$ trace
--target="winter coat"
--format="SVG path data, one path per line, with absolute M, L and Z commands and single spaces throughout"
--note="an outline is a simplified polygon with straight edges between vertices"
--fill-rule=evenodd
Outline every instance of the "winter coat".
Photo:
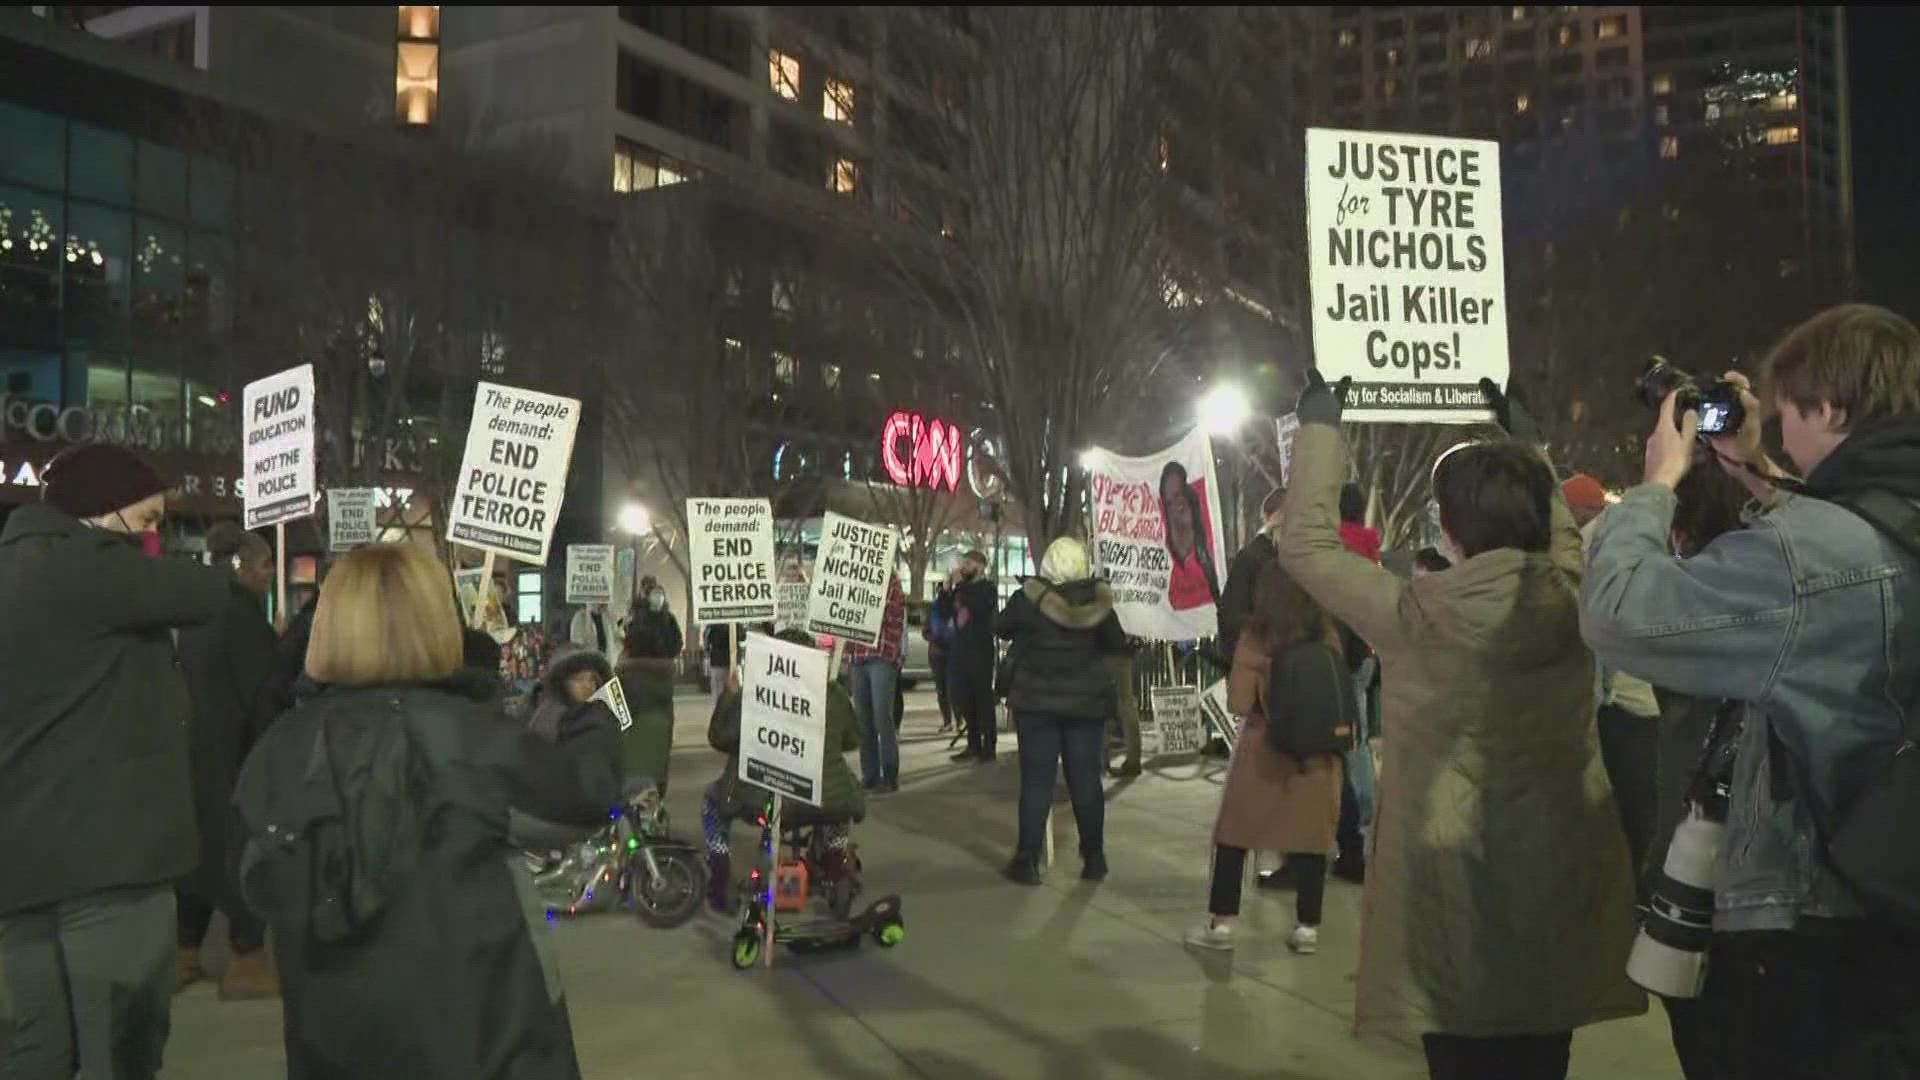
M 811 815 L 830 820 L 851 821 L 863 818 L 866 806 L 865 793 L 843 756 L 861 747 L 864 726 L 846 689 L 839 682 L 829 682 L 826 723 L 826 755 L 821 786 L 822 804 L 817 813 L 802 804 L 792 804 L 792 814 Z M 758 808 L 770 793 L 766 790 L 738 779 L 742 692 L 730 689 L 716 706 L 709 723 L 708 744 L 728 756 L 722 772 L 710 789 L 718 804 L 723 818 L 730 818 Z
M 1217 608 L 1219 649 L 1222 657 L 1230 662 L 1236 657 L 1239 634 L 1252 610 L 1260 574 L 1268 567 L 1277 565 L 1277 552 L 1272 539 L 1266 532 L 1254 536 L 1232 559 L 1226 584 Z
M 629 778 L 648 777 L 664 793 L 666 789 L 674 739 L 674 681 L 670 671 L 662 669 L 660 661 L 624 659 L 616 668 L 616 676 L 620 681 L 632 715 L 633 724 L 621 733 L 623 772 Z
M 1213 837 L 1215 843 L 1253 850 L 1323 854 L 1335 846 L 1343 768 L 1340 755 L 1324 754 L 1298 758 L 1274 750 L 1267 739 L 1267 696 L 1271 659 L 1266 642 L 1251 631 L 1241 637 L 1229 678 L 1229 709 L 1243 721 L 1229 767 Z
M 1374 646 L 1383 666 L 1385 742 L 1374 842 L 1364 897 L 1356 1014 L 1358 1024 L 1478 1037 L 1563 1031 L 1644 1011 L 1645 995 L 1625 979 L 1624 964 L 1635 930 L 1630 860 L 1599 751 L 1593 703 L 1595 663 L 1580 638 L 1576 592 L 1581 568 L 1579 535 L 1564 502 L 1554 494 L 1551 551 L 1494 550 L 1410 583 L 1344 547 L 1339 534 L 1338 494 L 1348 466 L 1346 442 L 1337 427 L 1308 423 L 1298 432 L 1279 548 L 1280 562 L 1323 607 Z
M 1111 589 L 1106 582 L 1092 579 L 1058 585 L 1036 578 L 1028 580 L 999 615 L 995 632 L 1010 643 L 1008 658 L 1012 684 L 1006 690 L 1009 707 L 1016 715 L 1044 715 L 1064 719 L 1102 721 L 1115 714 L 1115 688 L 1102 659 L 1127 652 L 1126 636 L 1114 611 Z
M 547 671 L 536 691 L 536 696 L 528 726 L 537 735 L 549 742 L 559 742 L 565 730 L 572 727 L 577 715 L 587 707 L 587 703 L 576 704 L 569 699 L 566 684 L 573 676 L 583 671 L 593 670 L 602 686 L 613 678 L 613 667 L 604 656 L 590 647 L 562 646 L 550 659 Z
M 991 671 L 995 660 L 996 615 L 998 604 L 998 586 L 993 579 L 982 576 L 957 585 L 953 591 L 955 620 L 953 637 L 948 652 L 948 658 L 974 671 Z
M 324 689 L 268 728 L 243 767 L 234 802 L 236 826 L 250 839 L 267 836 L 269 792 L 318 783 L 312 771 L 323 723 L 375 713 L 401 723 L 432 777 L 422 802 L 443 808 L 433 819 L 417 870 L 390 889 L 385 908 L 365 938 L 323 945 L 302 921 L 266 912 L 285 1001 L 285 1038 L 289 1080 L 342 1080 L 390 1076 L 424 1080 L 572 1080 L 580 1075 L 543 909 L 521 857 L 509 847 L 509 808 L 522 808 L 549 820 L 582 826 L 602 823 L 618 792 L 610 769 L 583 784 L 581 762 L 607 759 L 615 736 L 604 726 L 556 746 L 533 736 L 491 701 L 490 677 L 468 673 L 446 685 Z M 261 858 L 260 840 L 248 839 L 242 861 L 250 867 Z M 264 896 L 293 891 L 297 884 L 270 878 Z
M 0 840 L 9 868 L 0 874 L 0 916 L 114 887 L 170 883 L 192 869 L 199 857 L 189 766 L 190 700 L 176 658 L 172 629 L 214 620 L 228 603 L 228 575 L 181 559 L 147 559 L 129 538 L 93 528 L 40 503 L 16 507 L 0 536 Z
M 278 661 L 278 643 L 267 620 L 261 598 L 230 581 L 224 607 L 214 621 L 180 631 L 177 648 L 193 708 L 190 737 L 194 806 L 202 856 L 197 868 L 183 883 L 194 895 L 215 900 L 226 896 L 228 806 L 242 762 L 261 732 L 281 711 L 271 689 Z

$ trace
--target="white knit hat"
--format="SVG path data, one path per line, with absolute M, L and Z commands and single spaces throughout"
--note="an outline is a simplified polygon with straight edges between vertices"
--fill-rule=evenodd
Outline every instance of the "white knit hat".
M 1056 585 L 1083 580 L 1091 576 L 1090 560 L 1085 544 L 1071 537 L 1063 537 L 1054 541 L 1047 549 L 1041 562 L 1040 577 Z

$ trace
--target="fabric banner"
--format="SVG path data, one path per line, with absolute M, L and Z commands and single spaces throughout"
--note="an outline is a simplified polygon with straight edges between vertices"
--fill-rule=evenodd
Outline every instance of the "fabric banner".
M 1095 568 L 1111 581 L 1119 618 L 1129 635 L 1151 641 L 1192 641 L 1217 634 L 1217 606 L 1226 565 L 1213 457 L 1208 437 L 1198 428 L 1172 447 L 1157 454 L 1132 459 L 1094 448 L 1083 459 L 1088 469 Z

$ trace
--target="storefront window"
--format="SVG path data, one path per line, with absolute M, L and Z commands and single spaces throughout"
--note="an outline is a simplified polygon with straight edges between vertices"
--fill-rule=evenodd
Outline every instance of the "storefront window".
M 144 212 L 162 215 L 176 220 L 184 217 L 187 209 L 187 164 L 185 155 L 180 151 L 143 140 L 138 141 L 136 169 L 136 208 Z
M 10 355 L 17 349 L 57 349 L 59 333 L 61 235 L 63 222 L 61 202 L 56 196 L 0 184 L 0 355 Z
M 209 159 L 196 158 L 192 161 L 189 192 L 190 217 L 193 224 L 200 227 L 223 231 L 230 229 L 233 197 L 233 179 L 231 171 L 225 166 Z
M 539 626 L 543 621 L 543 574 L 537 571 L 519 572 L 516 577 L 516 602 L 515 609 L 518 623 Z
M 122 338 L 128 306 L 132 224 L 129 214 L 77 202 L 72 206 L 62 253 L 68 334 L 74 338 L 94 343 L 116 341 Z
M 65 154 L 63 121 L 57 117 L 8 104 L 0 104 L 0 146 L 5 150 L 0 155 L 0 177 L 49 190 L 60 190 L 65 182 Z
M 185 277 L 185 232 L 177 226 L 148 217 L 137 218 L 134 233 L 134 315 L 144 324 L 165 321 L 179 321 L 179 302 Z
M 76 198 L 88 199 L 123 207 L 131 204 L 133 173 L 133 140 L 127 135 L 76 122 L 70 125 L 71 151 L 70 192 Z
M 184 421 L 182 381 L 176 371 L 143 367 L 131 372 L 131 408 L 128 414 L 128 431 L 126 441 L 136 445 L 154 448 L 172 448 L 181 445 L 181 431 Z
M 69 405 L 84 405 L 102 416 L 125 409 L 129 401 L 128 370 L 124 357 L 78 351 L 70 355 L 77 369 L 85 372 L 85 401 L 68 401 Z

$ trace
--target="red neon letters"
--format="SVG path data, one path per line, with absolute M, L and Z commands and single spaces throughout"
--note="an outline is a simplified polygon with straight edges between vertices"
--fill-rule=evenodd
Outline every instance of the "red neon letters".
M 928 420 L 918 413 L 894 412 L 885 422 L 882 440 L 882 460 L 890 480 L 897 485 L 955 492 L 960 480 L 964 437 L 962 429 L 938 419 Z M 907 444 L 908 456 L 901 456 L 902 443 Z

